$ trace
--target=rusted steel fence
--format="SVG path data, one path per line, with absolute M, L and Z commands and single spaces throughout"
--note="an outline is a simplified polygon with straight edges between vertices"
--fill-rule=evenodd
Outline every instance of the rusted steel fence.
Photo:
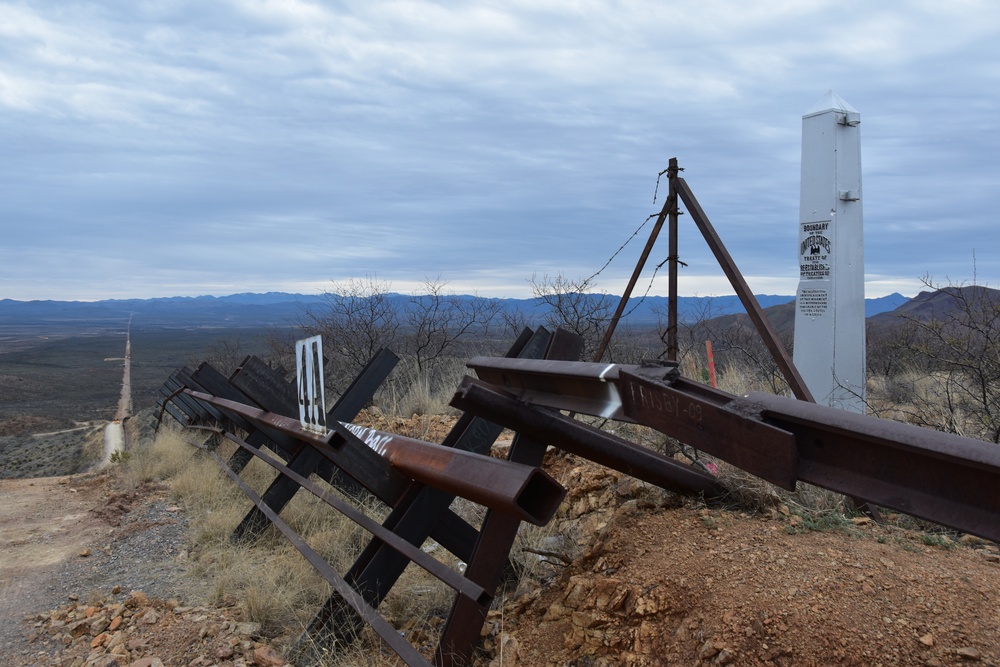
M 431 661 L 440 667 L 459 667 L 470 662 L 492 599 L 509 564 L 510 550 L 522 521 L 543 525 L 552 518 L 566 491 L 540 467 L 547 447 L 553 446 L 675 492 L 717 497 L 726 492 L 715 476 L 575 419 L 578 414 L 641 424 L 791 491 L 801 480 L 996 541 L 1000 536 L 1000 448 L 991 444 L 816 405 L 693 193 L 671 159 L 670 194 L 600 349 L 605 348 L 661 226 L 669 218 L 671 286 L 668 357 L 676 360 L 677 205 L 683 203 L 718 260 L 798 400 L 756 393 L 740 397 L 681 378 L 675 362 L 629 365 L 579 362 L 582 340 L 563 331 L 525 330 L 505 357 L 475 357 L 468 364 L 479 377 L 463 380 L 450 404 L 464 412 L 440 445 L 351 424 L 399 360 L 389 351 L 378 352 L 327 414 L 320 433 L 297 421 L 299 393 L 282 372 L 251 356 L 228 378 L 204 363 L 197 370 L 181 369 L 170 376 L 160 391 L 160 421 L 167 415 L 205 439 L 197 445 L 207 450 L 254 504 L 233 533 L 235 541 L 253 540 L 270 524 L 283 533 L 332 585 L 334 593 L 317 611 L 299 645 L 333 647 L 351 642 L 365 622 L 409 665 L 427 665 L 429 660 L 404 639 L 376 610 L 412 561 L 455 590 L 455 598 Z M 299 489 L 306 489 L 368 531 L 372 537 L 347 573 L 339 574 L 282 521 L 280 513 Z M 278 471 L 272 484 L 258 496 L 239 475 L 254 456 Z M 389 508 L 388 518 L 378 524 L 344 499 L 360 494 L 376 498 Z M 477 528 L 449 509 L 457 495 L 487 507 L 484 520 Z M 431 538 L 468 566 L 461 574 L 420 549 Z M 516 431 L 506 461 L 486 456 L 504 427 Z M 226 461 L 215 450 L 224 439 L 238 446 Z M 308 479 L 314 473 L 344 495 L 328 492 Z
M 579 362 L 569 363 L 477 357 L 468 363 L 488 385 L 462 384 L 454 403 L 505 425 L 531 428 L 522 407 L 530 403 L 531 410 L 560 409 L 646 425 L 791 491 L 800 480 L 993 540 L 1000 540 L 1000 448 L 993 444 L 784 397 L 754 392 L 742 398 L 678 377 L 673 366 L 636 366 Z
M 209 452 L 254 504 L 233 534 L 235 541 L 253 540 L 271 523 L 286 537 L 333 587 L 334 595 L 319 610 L 299 644 L 303 647 L 344 645 L 356 636 L 361 622 L 368 624 L 409 665 L 425 665 L 429 662 L 375 610 L 411 561 L 456 590 L 456 601 L 433 659 L 437 665 L 464 664 L 470 659 L 495 591 L 509 565 L 508 554 L 521 521 L 543 524 L 552 518 L 566 491 L 539 467 L 545 446 L 515 438 L 508 461 L 486 455 L 503 428 L 474 415 L 464 414 L 440 445 L 350 424 L 394 366 L 397 358 L 385 350 L 374 358 L 327 415 L 328 432 L 319 434 L 288 415 L 296 414 L 296 388 L 258 358 L 250 357 L 227 379 L 206 363 L 193 372 L 185 368 L 173 373 L 161 389 L 160 420 L 169 415 L 203 439 L 198 445 Z M 300 488 L 313 494 L 372 534 L 371 541 L 347 573 L 339 574 L 281 519 L 280 512 Z M 543 330 L 525 331 L 509 352 L 511 356 L 575 357 L 582 346 L 575 336 Z M 276 469 L 278 476 L 265 492 L 257 495 L 239 475 L 252 456 Z M 378 499 L 391 509 L 383 524 L 373 521 L 344 499 L 360 492 Z M 484 523 L 477 529 L 448 508 L 457 495 L 487 507 Z M 425 553 L 420 547 L 430 537 L 467 565 L 464 575 Z M 322 489 L 308 479 L 313 472 L 343 493 L 343 497 Z M 227 462 L 215 451 L 223 440 L 238 446 Z
M 250 540 L 272 523 L 332 585 L 335 594 L 318 610 L 300 644 L 336 647 L 350 641 L 365 622 L 409 665 L 425 665 L 429 662 L 375 611 L 410 561 L 453 588 L 456 597 L 431 660 L 438 666 L 468 665 L 522 520 L 544 525 L 554 514 L 565 490 L 539 468 L 547 446 L 554 446 L 670 490 L 718 497 L 725 492 L 713 475 L 586 424 L 564 413 L 589 415 L 642 424 L 789 490 L 802 480 L 994 540 L 1000 539 L 1000 449 L 990 444 L 773 395 L 755 394 L 739 397 L 679 377 L 675 364 L 623 365 L 572 361 L 581 348 L 576 336 L 543 330 L 523 335 L 507 357 L 475 357 L 468 364 L 480 378 L 465 378 L 451 403 L 465 412 L 440 446 L 349 423 L 393 367 L 391 352 L 378 355 L 328 413 L 328 433 L 311 432 L 290 416 L 296 389 L 277 372 L 251 356 L 228 380 L 204 364 L 196 371 L 179 370 L 164 384 L 161 413 L 206 436 L 202 444 L 255 505 L 234 532 L 234 540 Z M 347 573 L 336 573 L 280 517 L 281 510 L 300 488 L 312 493 L 371 533 L 372 539 Z M 391 510 L 380 525 L 344 500 L 308 480 L 313 472 L 350 497 L 361 491 L 381 500 Z M 264 493 L 257 496 L 238 475 L 252 456 L 275 468 L 279 475 Z M 488 507 L 483 524 L 475 528 L 448 508 L 457 495 Z M 468 565 L 462 574 L 419 549 L 431 537 Z M 485 456 L 503 426 L 517 431 L 506 461 Z M 226 462 L 214 450 L 223 439 L 237 444 L 236 453 Z

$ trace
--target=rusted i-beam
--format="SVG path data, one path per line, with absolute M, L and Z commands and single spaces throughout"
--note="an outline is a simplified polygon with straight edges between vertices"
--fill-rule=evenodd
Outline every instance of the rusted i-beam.
M 538 467 L 528 466 L 438 445 L 394 434 L 336 422 L 331 424 L 332 430 L 323 435 L 304 429 L 297 420 L 233 401 L 186 389 L 184 393 L 204 402 L 229 410 L 253 422 L 261 424 L 295 438 L 314 447 L 322 453 L 336 448 L 346 439 L 357 438 L 385 459 L 397 470 L 415 480 L 538 525 L 543 525 L 551 519 L 565 495 L 565 489 Z
M 875 503 L 996 541 L 1000 538 L 1000 448 L 990 443 L 777 396 L 755 393 L 742 398 L 677 378 L 670 368 L 603 364 L 544 362 L 477 357 L 468 363 L 481 378 L 532 404 L 644 424 L 788 489 L 799 480 L 846 494 L 859 496 Z
M 537 410 L 467 376 L 459 387 L 451 402 L 451 406 L 483 417 L 512 430 L 530 434 L 546 443 L 665 489 L 690 494 L 702 494 L 708 497 L 721 497 L 724 492 L 722 485 L 709 473 L 678 462 L 669 457 L 552 411 Z
M 767 422 L 794 433 L 798 445 L 800 478 L 817 485 L 862 497 L 909 514 L 997 541 L 1000 536 L 1000 447 L 991 443 L 768 394 L 752 392 L 736 402 L 759 413 Z

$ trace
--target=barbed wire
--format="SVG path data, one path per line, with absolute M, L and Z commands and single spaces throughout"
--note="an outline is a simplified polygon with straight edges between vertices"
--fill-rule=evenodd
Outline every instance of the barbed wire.
M 651 219 L 659 215 L 655 213 L 649 215 L 643 222 L 619 248 L 612 255 L 604 264 L 602 267 L 584 281 L 584 285 L 589 285 L 591 281 L 603 272 L 610 264 L 638 234 L 649 221 Z
M 655 204 L 657 198 L 658 188 L 662 175 L 666 174 L 669 170 L 669 168 L 665 169 L 658 173 L 655 187 L 654 189 L 653 204 Z
M 635 231 L 631 235 L 611 256 L 598 271 L 593 274 L 584 281 L 583 285 L 589 285 L 591 281 L 603 272 L 611 263 L 638 234 L 650 220 L 661 215 L 658 213 L 654 213 L 649 215 Z M 634 300 L 634 304 L 627 312 L 623 314 L 622 318 L 628 317 L 638 308 L 649 294 L 658 271 L 672 258 L 668 257 L 656 266 L 644 292 L 642 297 Z M 668 173 L 669 169 L 665 169 L 658 173 L 654 190 L 653 202 L 655 205 L 657 197 L 659 185 L 661 178 L 664 174 Z M 688 265 L 678 259 L 679 264 L 686 267 Z

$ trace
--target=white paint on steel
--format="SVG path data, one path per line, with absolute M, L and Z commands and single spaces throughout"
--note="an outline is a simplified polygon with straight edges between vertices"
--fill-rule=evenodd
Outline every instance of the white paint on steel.
M 864 265 L 859 112 L 830 90 L 803 116 L 800 213 L 798 229 L 798 251 L 800 275 L 795 312 L 794 362 L 809 389 L 819 403 L 860 413 L 864 413 L 865 367 Z
M 598 378 L 601 382 L 606 384 L 607 389 L 607 393 L 605 397 L 605 403 L 599 415 L 601 418 L 613 419 L 622 414 L 623 406 L 617 385 L 609 382 L 606 376 L 611 371 L 617 367 L 614 363 L 608 365 L 599 373 Z
M 609 391 L 606 400 L 607 401 L 599 416 L 603 418 L 614 419 L 619 418 L 623 413 L 623 406 L 621 398 L 616 385 L 612 384 L 608 384 Z
M 321 336 L 318 335 L 296 341 L 296 364 L 300 425 L 306 430 L 322 434 L 327 434 L 326 422 L 325 389 Z
M 392 435 L 376 431 L 374 429 L 345 422 L 340 422 L 344 427 L 350 431 L 366 444 L 370 448 L 381 456 L 385 457 L 387 450 L 386 445 L 394 439 Z

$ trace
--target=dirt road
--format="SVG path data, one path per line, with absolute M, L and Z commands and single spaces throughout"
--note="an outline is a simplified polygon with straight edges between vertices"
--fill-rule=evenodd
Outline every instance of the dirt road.
M 130 366 L 131 357 L 130 344 L 130 333 L 127 331 L 125 353 L 123 364 L 123 378 L 120 398 L 114 421 L 106 425 L 104 436 L 104 450 L 101 467 L 105 466 L 111 462 L 112 457 L 115 452 L 124 452 L 126 448 L 125 432 L 123 426 L 124 420 L 131 416 L 132 403 L 131 398 L 131 389 Z
M 0 606 L 0 655 L 16 644 L 21 645 L 21 620 L 27 613 L 41 611 L 65 601 L 67 592 L 59 589 L 56 584 L 65 562 L 82 558 L 88 544 L 107 535 L 109 526 L 89 510 L 101 504 L 104 494 L 104 481 L 93 474 L 80 476 L 0 480 L 0 505 L 5 509 L 0 516 Z

